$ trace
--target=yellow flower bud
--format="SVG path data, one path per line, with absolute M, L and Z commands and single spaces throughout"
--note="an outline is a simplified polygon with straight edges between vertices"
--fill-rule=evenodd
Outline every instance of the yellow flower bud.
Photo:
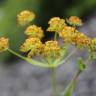
M 91 39 L 84 34 L 79 32 L 77 32 L 77 33 L 72 40 L 72 41 L 75 45 L 84 47 L 85 45 L 85 47 L 90 45 L 91 43 Z
M 30 58 L 35 55 L 39 55 L 42 49 L 43 45 L 41 41 L 39 40 L 41 39 L 35 38 L 29 38 L 25 40 L 25 42 L 21 45 L 20 50 L 20 51 L 25 52 L 29 52 L 28 55 L 29 59 Z
M 71 16 L 70 18 L 66 20 L 68 24 L 75 26 L 81 26 L 82 24 L 82 22 L 80 18 L 76 16 Z
M 60 55 L 61 50 L 59 46 L 57 41 L 49 41 L 45 42 L 45 44 L 43 54 L 45 58 L 48 58 L 53 59 L 51 58 L 55 59 L 59 57 Z
M 35 14 L 32 12 L 28 10 L 25 10 L 21 12 L 17 15 L 17 20 L 19 25 L 23 26 L 29 23 L 35 18 Z
M 48 23 L 50 25 L 47 30 L 47 31 L 54 32 L 60 32 L 66 24 L 65 25 L 65 20 L 63 19 L 58 18 L 60 17 L 53 17 L 53 19 L 52 17 Z
M 0 40 L 0 52 L 6 51 L 8 49 L 9 45 L 8 39 L 7 38 L 1 37 Z
M 66 25 L 60 33 L 59 31 L 59 36 L 64 39 L 65 42 L 72 42 L 72 39 L 75 34 L 77 30 L 76 31 L 74 27 L 67 26 Z
M 63 38 L 64 42 L 71 43 L 71 44 L 75 44 L 77 46 L 89 46 L 91 43 L 91 39 L 84 34 L 80 32 L 77 31 L 74 27 L 66 26 L 64 28 L 59 34 L 60 37 Z
M 35 25 L 30 25 L 30 27 L 29 25 L 25 31 L 25 34 L 29 36 L 29 37 L 33 37 L 40 38 L 40 39 L 44 36 L 42 28 Z

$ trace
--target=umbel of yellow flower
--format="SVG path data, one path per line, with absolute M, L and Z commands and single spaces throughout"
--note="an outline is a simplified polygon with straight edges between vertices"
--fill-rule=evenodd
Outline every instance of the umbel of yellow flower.
M 81 26 L 82 24 L 82 22 L 80 18 L 76 16 L 71 16 L 70 18 L 66 20 L 69 25 L 77 26 Z
M 41 52 L 43 48 L 43 45 L 41 41 L 39 40 L 41 39 L 35 38 L 29 38 L 28 39 L 27 38 L 23 44 L 22 46 L 21 44 L 20 50 L 23 52 L 29 52 L 28 55 L 29 59 L 30 58 L 35 55 L 39 55 Z
M 61 53 L 61 50 L 59 46 L 57 41 L 51 41 L 53 40 L 45 42 L 44 51 L 43 49 L 43 54 L 45 58 L 55 59 L 59 57 Z
M 35 14 L 32 12 L 28 10 L 25 10 L 21 12 L 17 15 L 17 20 L 19 25 L 23 26 L 29 23 L 35 18 Z
M 76 31 L 74 27 L 67 26 L 66 25 L 60 33 L 59 31 L 59 36 L 64 39 L 65 42 L 72 42 L 72 38 L 73 38 L 77 30 Z
M 6 51 L 8 48 L 9 44 L 8 43 L 8 39 L 3 37 L 1 37 L 0 40 L 0 52 Z
M 85 47 L 90 45 L 91 43 L 91 39 L 87 36 L 84 34 L 80 32 L 77 32 L 74 37 L 73 39 L 72 37 L 72 42 L 76 45 L 81 47 Z
M 30 27 L 29 25 L 25 31 L 25 34 L 29 36 L 29 37 L 33 37 L 40 38 L 40 39 L 44 36 L 42 28 L 35 25 L 30 25 Z
M 48 29 L 47 30 L 47 31 L 54 32 L 60 32 L 66 24 L 65 25 L 65 20 L 63 19 L 58 18 L 60 17 L 54 17 L 50 19 L 48 23 L 49 25 Z
M 66 26 L 64 28 L 59 34 L 60 37 L 63 38 L 64 42 L 71 43 L 71 44 L 75 44 L 77 46 L 83 46 L 81 47 L 85 46 L 89 46 L 91 43 L 91 39 L 84 34 L 80 32 L 77 31 L 74 27 Z

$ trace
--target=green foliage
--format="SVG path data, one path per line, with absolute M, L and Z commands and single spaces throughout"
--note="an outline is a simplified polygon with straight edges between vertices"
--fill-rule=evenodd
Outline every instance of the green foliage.
M 73 1 L 73 5 L 72 3 L 70 7 L 68 7 L 68 9 L 66 11 L 67 15 L 69 16 L 73 14 L 79 16 L 86 15 L 87 13 L 87 16 L 89 12 L 90 12 L 95 8 L 96 4 L 96 0 L 76 0 L 78 1 L 74 0 Z
M 5 2 L 1 3 L 0 14 L 1 14 L 0 17 L 0 37 L 3 36 L 5 36 L 9 38 L 10 40 L 9 39 L 10 43 L 10 47 L 17 51 L 18 51 L 19 47 L 18 49 L 18 45 L 20 48 L 20 45 L 24 38 L 24 35 L 22 35 L 22 31 L 23 33 L 22 29 L 24 28 L 19 28 L 19 27 L 16 21 L 16 17 L 18 13 L 22 10 L 23 10 L 27 9 L 32 10 L 38 15 L 40 8 L 40 3 L 42 3 L 38 0 L 6 0 Z M 10 55 L 6 53 L 2 54 L 0 54 L 0 59 L 1 61 L 7 59 Z

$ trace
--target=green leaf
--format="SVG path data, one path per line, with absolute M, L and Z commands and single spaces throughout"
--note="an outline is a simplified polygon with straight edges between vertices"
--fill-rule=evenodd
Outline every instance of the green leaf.
M 81 58 L 79 58 L 77 63 L 78 65 L 78 67 L 81 72 L 85 70 L 86 66 L 84 63 L 83 59 Z

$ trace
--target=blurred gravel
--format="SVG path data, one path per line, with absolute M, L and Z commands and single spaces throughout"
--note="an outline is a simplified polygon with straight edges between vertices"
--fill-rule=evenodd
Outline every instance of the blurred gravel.
M 14 64 L 10 66 L 0 66 L 0 96 L 52 96 L 52 91 L 50 71 L 51 70 L 47 69 L 35 67 L 23 61 L 20 62 L 16 64 Z M 71 77 L 70 71 L 72 72 L 74 67 L 69 65 L 70 64 L 65 64 L 67 65 L 63 65 L 57 69 L 57 91 L 58 93 L 64 89 L 64 85 L 65 85 L 67 84 L 64 82 L 68 82 L 67 78 L 68 79 L 71 79 L 72 75 Z M 66 67 L 68 67 L 68 70 L 66 70 Z M 71 62 L 70 60 L 69 62 Z

